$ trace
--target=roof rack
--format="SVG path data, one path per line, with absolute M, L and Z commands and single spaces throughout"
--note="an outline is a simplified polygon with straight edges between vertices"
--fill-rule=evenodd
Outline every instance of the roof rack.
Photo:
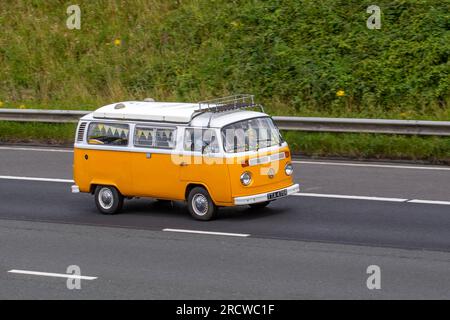
M 213 115 L 216 113 L 242 109 L 253 108 L 259 108 L 264 114 L 264 107 L 260 104 L 255 104 L 254 99 L 254 95 L 246 94 L 239 94 L 215 99 L 198 102 L 199 109 L 195 111 L 191 118 L 191 120 L 196 116 L 207 112 L 211 112 L 208 122 L 208 126 L 209 128 Z
M 214 113 L 240 109 L 251 108 L 260 108 L 261 111 L 264 112 L 263 106 L 259 104 L 255 104 L 254 99 L 254 95 L 246 94 L 238 94 L 236 95 L 230 96 L 204 101 L 198 102 L 199 106 L 198 112 L 202 113 L 206 112 L 210 112 Z

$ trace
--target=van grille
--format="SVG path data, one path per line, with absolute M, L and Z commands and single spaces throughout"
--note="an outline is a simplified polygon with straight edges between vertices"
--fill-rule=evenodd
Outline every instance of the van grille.
M 77 137 L 77 142 L 83 142 L 84 134 L 86 127 L 86 122 L 82 122 L 79 127 Z

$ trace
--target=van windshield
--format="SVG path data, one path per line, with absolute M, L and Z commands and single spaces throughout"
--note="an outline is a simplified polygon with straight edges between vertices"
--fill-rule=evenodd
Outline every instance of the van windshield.
M 251 151 L 256 151 L 262 148 L 265 148 L 281 144 L 283 141 L 278 129 L 271 118 L 267 117 L 261 117 L 241 121 L 225 126 L 222 130 L 222 135 L 224 143 L 224 151 L 232 153 Z

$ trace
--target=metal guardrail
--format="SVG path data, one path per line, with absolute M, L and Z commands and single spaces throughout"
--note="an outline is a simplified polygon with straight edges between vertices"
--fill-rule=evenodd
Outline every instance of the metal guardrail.
M 275 116 L 273 118 L 280 129 L 285 130 L 310 131 L 315 132 L 331 132 L 354 133 L 375 133 L 390 134 L 413 135 L 423 135 L 446 136 L 450 136 L 450 121 L 432 121 L 410 120 L 367 119 L 351 118 L 325 118 L 303 117 L 291 117 Z
M 400 134 L 403 135 L 421 135 L 450 136 L 450 121 L 437 121 L 403 120 L 371 119 L 347 118 L 326 118 L 304 117 L 296 117 L 274 116 L 273 118 L 277 125 L 282 130 L 321 132 L 364 133 Z M 17 109 L 0 109 L 0 121 L 38 122 L 51 123 L 77 123 L 79 118 L 89 113 L 91 111 L 57 110 Z
M 54 123 L 74 123 L 78 122 L 79 118 L 89 113 L 90 111 L 61 110 L 51 110 L 29 109 L 0 109 L 0 120 L 3 121 L 33 122 Z

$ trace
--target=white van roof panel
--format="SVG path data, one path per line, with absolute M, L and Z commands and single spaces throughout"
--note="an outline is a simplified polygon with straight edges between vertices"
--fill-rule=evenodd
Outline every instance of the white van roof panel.
M 186 123 L 190 121 L 192 116 L 199 108 L 198 103 L 159 102 L 151 102 L 130 101 L 126 102 L 123 102 L 111 104 L 100 108 L 93 112 L 93 118 L 110 119 L 139 120 L 149 121 L 172 122 Z M 116 107 L 118 106 L 123 106 L 120 108 Z
M 107 105 L 98 109 L 92 113 L 85 116 L 81 119 L 88 120 L 100 119 L 123 120 L 159 122 L 167 122 L 185 124 L 191 122 L 190 125 L 196 127 L 204 126 L 217 127 L 222 127 L 228 124 L 251 118 L 269 116 L 265 113 L 247 110 L 233 110 L 216 113 L 207 112 L 199 114 L 192 118 L 195 112 L 199 110 L 199 103 L 161 102 L 151 102 L 129 101 L 127 102 L 121 102 Z M 118 104 L 121 107 L 117 108 Z
M 191 123 L 192 127 L 206 127 L 210 124 L 210 127 L 221 128 L 229 124 L 254 118 L 261 117 L 267 117 L 268 115 L 264 113 L 260 112 L 245 110 L 235 110 L 231 111 L 215 113 L 205 113 L 198 116 L 193 119 Z

